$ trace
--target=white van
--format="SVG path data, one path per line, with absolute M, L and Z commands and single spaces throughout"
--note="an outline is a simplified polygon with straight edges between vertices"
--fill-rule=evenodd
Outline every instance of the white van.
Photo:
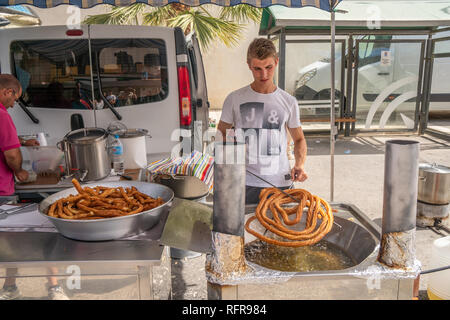
M 120 121 L 129 128 L 146 128 L 151 136 L 147 141 L 147 155 L 150 160 L 167 156 L 175 145 L 180 143 L 179 128 L 191 130 L 193 135 L 194 125 L 204 133 L 208 127 L 208 106 L 206 83 L 202 59 L 195 34 L 186 39 L 180 28 L 136 26 L 91 25 L 69 30 L 66 26 L 48 26 L 0 30 L 0 72 L 14 74 L 22 84 L 23 92 L 19 105 L 9 111 L 20 135 L 31 135 L 41 132 L 46 134 L 49 145 L 55 145 L 72 129 L 71 118 L 75 113 L 81 115 L 85 127 L 96 127 L 107 128 L 111 122 Z
M 366 113 L 381 92 L 393 88 L 384 102 L 388 102 L 405 93 L 409 94 L 406 102 L 398 106 L 397 110 L 405 109 L 414 111 L 415 99 L 417 91 L 420 55 L 420 44 L 414 43 L 388 42 L 401 38 L 397 36 L 376 36 L 372 35 L 359 38 L 365 40 L 381 40 L 377 42 L 361 42 L 359 47 L 358 58 L 357 112 Z M 328 55 L 302 68 L 298 71 L 294 85 L 293 95 L 299 100 L 330 100 L 331 63 Z M 450 74 L 450 58 L 435 59 L 433 73 L 430 102 L 430 110 L 450 110 L 450 86 L 448 82 Z M 337 51 L 336 58 L 336 70 L 340 70 L 342 55 Z M 336 89 L 336 98 L 341 98 L 340 85 Z M 401 39 L 418 39 L 417 35 L 413 37 L 402 36 Z M 341 78 L 336 75 L 337 84 Z M 326 110 L 317 109 L 317 111 L 330 112 Z M 449 47 L 446 52 L 450 52 Z

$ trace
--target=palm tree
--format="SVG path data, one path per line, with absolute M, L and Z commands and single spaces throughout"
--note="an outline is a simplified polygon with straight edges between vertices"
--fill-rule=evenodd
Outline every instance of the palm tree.
M 180 27 L 186 35 L 193 31 L 197 34 L 202 50 L 206 50 L 213 40 L 220 39 L 226 46 L 231 47 L 238 44 L 245 24 L 251 21 L 259 23 L 261 16 L 261 9 L 244 4 L 231 7 L 223 7 L 217 17 L 213 16 L 204 6 L 192 7 L 181 4 L 170 4 L 163 7 L 151 7 L 145 4 L 140 3 L 136 3 L 126 7 L 115 7 L 108 13 L 90 16 L 83 21 L 86 24 L 108 24 L 131 25 L 148 25 L 157 26 Z

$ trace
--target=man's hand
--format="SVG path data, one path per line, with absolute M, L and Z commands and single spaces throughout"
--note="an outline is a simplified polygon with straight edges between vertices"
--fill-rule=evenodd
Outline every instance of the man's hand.
M 28 179 L 29 175 L 28 171 L 21 169 L 20 170 L 15 172 L 15 175 L 19 181 L 24 182 Z
M 31 139 L 23 141 L 22 145 L 25 146 L 38 146 L 40 145 L 38 141 L 35 139 Z
M 304 136 L 302 128 L 298 127 L 299 128 L 289 128 L 289 132 L 294 142 L 294 148 L 295 164 L 291 171 L 291 179 L 295 182 L 301 182 L 305 181 L 308 177 L 304 169 L 304 164 L 306 159 L 307 149 L 306 140 Z
M 233 126 L 234 125 L 221 121 L 219 121 L 219 123 L 217 127 L 217 131 L 215 139 L 215 141 L 220 142 L 225 141 L 223 142 L 228 141 L 229 137 L 228 139 L 227 134 L 229 131 Z M 233 136 L 233 140 L 230 141 L 234 141 L 234 137 Z
M 297 182 L 301 182 L 305 181 L 308 177 L 303 167 L 298 167 L 294 166 L 291 171 L 291 177 L 292 181 Z

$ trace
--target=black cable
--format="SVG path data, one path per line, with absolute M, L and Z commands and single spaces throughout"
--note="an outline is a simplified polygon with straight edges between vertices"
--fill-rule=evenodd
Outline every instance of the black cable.
M 450 234 L 450 229 L 446 227 L 446 226 L 441 223 L 441 221 L 437 220 L 436 219 L 434 226 L 437 230 L 441 230 L 441 229 Z
M 450 269 L 450 265 L 446 266 L 438 268 L 428 270 L 424 271 L 423 270 L 420 274 L 422 275 L 430 273 L 432 273 L 445 270 L 448 269 Z
M 433 226 L 428 226 L 427 228 L 434 232 L 435 233 L 439 235 L 445 237 L 443 236 L 447 236 L 446 235 L 438 230 Z

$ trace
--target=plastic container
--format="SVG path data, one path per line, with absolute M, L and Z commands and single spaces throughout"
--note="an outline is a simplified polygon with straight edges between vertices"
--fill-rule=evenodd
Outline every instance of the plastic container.
M 36 174 L 45 173 L 53 173 L 59 171 L 59 165 L 63 162 L 64 153 L 55 146 L 35 146 L 31 147 L 23 147 L 28 153 L 29 159 L 31 164 L 31 168 Z
M 431 273 L 428 283 L 428 296 L 430 300 L 450 300 L 450 269 Z M 443 267 L 450 265 L 450 235 L 436 240 L 433 243 L 432 250 L 431 265 L 431 269 Z
M 118 135 L 115 135 L 113 140 L 111 144 L 111 160 L 113 169 L 116 174 L 120 175 L 124 174 L 124 161 L 123 146 L 120 140 Z

